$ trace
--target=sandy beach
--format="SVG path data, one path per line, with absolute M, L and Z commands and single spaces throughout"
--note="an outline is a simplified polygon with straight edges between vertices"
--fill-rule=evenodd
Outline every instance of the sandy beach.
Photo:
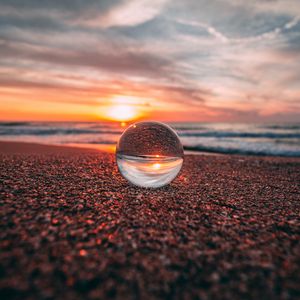
M 300 158 L 260 157 L 225 155 L 186 155 L 183 168 L 180 174 L 169 186 L 154 190 L 138 188 L 130 185 L 119 173 L 114 162 L 114 155 L 94 150 L 20 143 L 0 142 L 0 244 L 0 299 L 229 299 L 300 299 L 300 220 Z

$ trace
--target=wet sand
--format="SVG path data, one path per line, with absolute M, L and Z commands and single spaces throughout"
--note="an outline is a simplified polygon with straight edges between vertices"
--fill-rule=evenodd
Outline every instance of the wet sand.
M 144 189 L 131 186 L 118 173 L 114 160 L 114 155 L 93 150 L 29 144 L 0 142 L 0 299 L 233 299 L 299 299 L 300 295 L 300 159 L 260 157 L 187 155 L 180 175 L 169 186 L 155 190 Z

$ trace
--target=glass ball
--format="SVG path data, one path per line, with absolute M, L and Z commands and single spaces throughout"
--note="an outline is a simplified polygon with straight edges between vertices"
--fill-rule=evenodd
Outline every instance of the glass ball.
M 170 183 L 178 174 L 182 167 L 184 154 L 182 145 L 177 134 L 172 128 L 165 124 L 158 122 L 138 122 L 128 127 L 121 136 L 118 142 L 116 150 L 116 157 L 118 168 L 123 177 L 136 186 L 150 188 L 156 188 L 164 186 Z

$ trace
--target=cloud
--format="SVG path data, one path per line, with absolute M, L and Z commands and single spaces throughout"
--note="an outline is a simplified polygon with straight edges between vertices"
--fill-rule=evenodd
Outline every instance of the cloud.
M 83 0 L 44 0 L 46 1 L 30 0 L 25 1 L 19 0 L 2 0 L 0 4 L 1 11 L 7 14 L 11 13 L 19 15 L 23 15 L 24 14 L 33 16 L 36 15 L 54 14 L 54 13 L 60 17 L 76 17 L 87 18 L 96 15 L 101 14 L 105 14 L 115 7 L 121 4 L 125 0 L 100 0 L 102 1 L 94 0 L 85 1 Z
M 98 1 L 94 0 L 88 1 L 81 0 L 73 1 L 69 0 L 57 1 L 39 1 L 31 0 L 25 1 L 15 0 L 11 1 L 5 0 L 0 3 L 1 10 L 0 15 L 5 16 L 9 15 L 26 19 L 27 19 L 30 24 L 31 19 L 38 15 L 40 18 L 47 17 L 56 18 L 58 20 L 77 25 L 84 25 L 96 27 L 127 26 L 131 26 L 143 23 L 153 18 L 158 15 L 168 0 L 104 0 Z
M 246 5 L 246 7 L 250 7 L 256 10 L 257 11 L 264 12 L 269 14 L 272 13 L 280 15 L 288 15 L 294 17 L 299 17 L 300 15 L 300 9 L 299 2 L 296 0 L 259 0 L 249 1 L 245 3 L 245 1 L 239 0 L 230 0 L 233 4 L 238 5 Z
M 133 0 L 125 2 L 111 10 L 102 18 L 94 18 L 84 23 L 86 24 L 96 26 L 101 26 L 105 28 L 115 26 L 133 26 L 141 24 L 150 20 L 157 16 L 161 11 L 164 6 L 168 0 Z
M 102 52 L 95 49 L 90 49 L 78 51 L 66 50 L 64 51 L 60 49 L 59 50 L 43 47 L 30 45 L 23 43 L 9 42 L 0 40 L 0 54 L 3 59 L 10 59 L 29 60 L 43 63 L 54 66 L 56 65 L 60 65 L 72 67 L 88 67 L 96 69 L 100 71 L 105 71 L 111 73 L 123 73 L 129 75 L 157 77 L 158 74 L 168 76 L 165 69 L 172 62 L 160 57 L 144 51 L 131 51 L 129 50 L 117 51 L 113 49 L 109 52 Z
M 143 94 L 152 98 L 151 107 L 160 110 L 174 109 L 186 115 L 190 112 L 202 118 L 204 113 L 211 118 L 227 119 L 259 119 L 263 116 L 275 115 L 282 119 L 278 113 L 289 115 L 299 107 L 300 50 L 300 5 L 298 0 L 257 1 L 227 0 L 210 1 L 206 0 L 105 0 L 101 1 L 65 0 L 42 1 L 32 0 L 1 0 L 0 6 L 0 85 L 5 91 L 18 90 L 19 95 L 25 92 L 45 89 L 54 96 L 56 90 L 73 97 L 63 100 L 69 102 L 82 100 L 91 103 L 118 94 L 143 98 Z
M 217 39 L 223 42 L 227 42 L 230 40 L 225 35 L 212 26 L 208 24 L 200 22 L 195 21 L 191 21 L 187 20 L 178 19 L 174 21 L 178 22 L 177 23 L 194 27 L 199 27 L 204 29 L 210 34 Z

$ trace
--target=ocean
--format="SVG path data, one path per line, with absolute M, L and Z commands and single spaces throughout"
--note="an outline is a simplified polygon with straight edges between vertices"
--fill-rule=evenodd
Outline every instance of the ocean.
M 199 152 L 231 154 L 262 155 L 300 157 L 300 123 L 296 124 L 247 124 L 225 123 L 168 123 L 178 134 L 185 150 Z M 100 122 L 0 122 L 0 140 L 5 141 L 18 141 L 33 142 L 47 144 L 56 144 L 86 146 L 104 148 L 107 146 L 113 147 L 126 127 L 122 127 L 120 123 Z

